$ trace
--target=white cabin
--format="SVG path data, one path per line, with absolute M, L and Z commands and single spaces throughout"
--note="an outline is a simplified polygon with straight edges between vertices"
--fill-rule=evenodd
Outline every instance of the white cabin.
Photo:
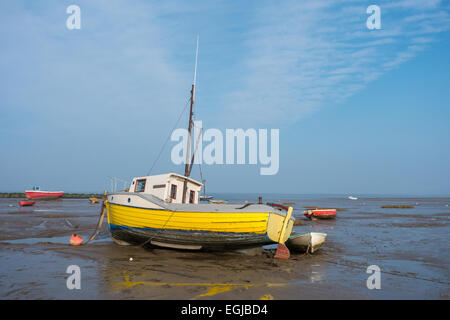
M 182 203 L 184 182 L 187 181 L 186 203 L 198 204 L 200 191 L 203 184 L 193 179 L 174 173 L 167 173 L 169 174 L 164 174 L 149 176 L 137 177 L 132 180 L 128 192 L 151 194 L 167 202 L 174 203 Z

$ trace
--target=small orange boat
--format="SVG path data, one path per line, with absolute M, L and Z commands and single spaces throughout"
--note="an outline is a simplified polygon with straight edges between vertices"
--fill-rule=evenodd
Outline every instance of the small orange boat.
M 33 206 L 35 203 L 35 201 L 31 201 L 21 200 L 20 202 L 19 200 L 19 205 L 22 206 Z

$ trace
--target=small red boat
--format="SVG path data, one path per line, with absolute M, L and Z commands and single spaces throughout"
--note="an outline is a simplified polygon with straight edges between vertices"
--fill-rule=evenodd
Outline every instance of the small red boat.
M 21 200 L 20 202 L 19 200 L 19 205 L 22 206 L 33 206 L 35 203 L 35 201 L 29 201 Z
M 302 213 L 308 218 L 313 219 L 335 219 L 336 217 L 336 209 L 314 209 L 312 210 L 307 210 Z
M 39 189 L 41 188 L 37 187 L 33 187 L 33 190 L 26 190 L 25 193 L 27 199 L 48 200 L 62 198 L 64 193 L 63 191 L 44 191 Z

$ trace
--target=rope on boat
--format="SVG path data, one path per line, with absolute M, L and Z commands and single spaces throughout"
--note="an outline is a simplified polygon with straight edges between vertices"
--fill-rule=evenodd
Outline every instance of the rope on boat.
M 141 244 L 139 244 L 139 246 L 143 246 L 150 242 L 154 239 L 154 237 L 163 231 L 165 227 L 176 211 L 172 211 L 172 212 L 168 219 L 167 219 L 165 223 L 161 229 L 161 231 L 159 231 L 153 236 L 148 239 Z
M 148 170 L 147 177 L 151 173 L 154 167 L 158 161 L 162 154 L 166 146 L 169 141 L 173 131 L 175 130 L 185 111 L 189 103 L 191 98 L 189 98 L 186 103 L 175 124 L 169 134 L 161 149 L 152 166 L 149 171 Z
M 238 209 L 243 209 L 251 205 L 253 205 L 253 203 L 248 203 L 246 204 L 245 204 L 241 207 L 235 208 Z
M 107 199 L 103 199 L 102 206 L 99 219 L 96 228 L 94 232 L 91 236 L 86 242 L 82 243 L 82 238 L 78 245 L 87 245 L 90 241 L 94 240 L 99 233 L 101 229 L 103 222 L 106 211 L 107 212 L 105 203 Z M 175 212 L 174 210 L 172 213 L 166 221 L 162 229 L 164 229 L 167 224 L 170 220 Z M 141 244 L 138 246 L 143 246 L 151 241 L 156 235 L 152 237 L 151 237 Z M 104 196 L 106 198 L 106 190 Z M 162 230 L 158 232 L 162 232 L 164 230 Z
M 95 238 L 99 233 L 101 229 L 104 218 L 106 211 L 106 203 L 105 205 L 106 197 L 106 191 L 105 191 L 101 209 L 100 215 L 96 228 L 94 232 L 88 240 L 84 243 L 82 243 L 82 245 L 86 245 L 87 244 L 91 241 L 95 239 Z

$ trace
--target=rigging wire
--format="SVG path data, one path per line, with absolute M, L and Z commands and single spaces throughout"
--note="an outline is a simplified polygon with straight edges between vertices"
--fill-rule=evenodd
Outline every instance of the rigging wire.
M 203 129 L 202 127 L 198 127 L 195 123 L 195 112 L 192 117 L 192 119 L 193 127 L 201 130 L 199 134 L 202 134 L 202 129 Z M 202 183 L 203 185 L 203 180 L 202 169 L 201 162 L 198 163 L 199 166 L 200 180 Z M 204 189 L 204 184 L 203 187 Z M 195 153 L 194 154 L 195 156 Z
M 173 131 L 174 131 L 182 117 L 189 103 L 191 98 L 188 98 L 186 104 L 182 110 L 175 124 L 170 132 L 161 149 L 152 166 L 149 171 L 148 170 L 147 177 L 151 173 L 153 169 L 163 152 L 166 146 L 169 141 Z

